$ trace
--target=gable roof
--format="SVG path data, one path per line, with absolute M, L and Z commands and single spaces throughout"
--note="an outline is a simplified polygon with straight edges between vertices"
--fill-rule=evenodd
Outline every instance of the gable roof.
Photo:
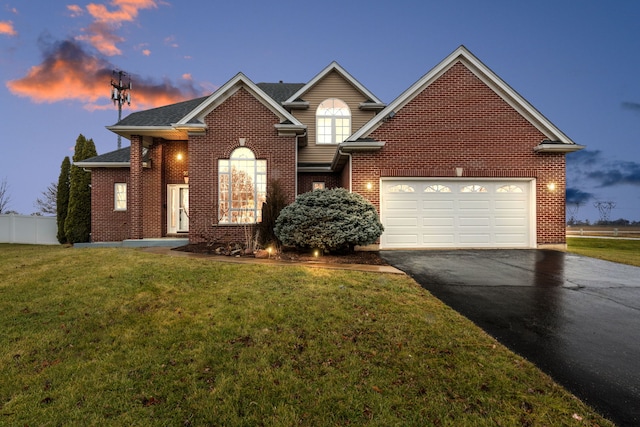
M 271 97 L 242 73 L 238 74 L 222 86 L 195 108 L 173 125 L 175 128 L 184 127 L 205 130 L 204 117 L 234 94 L 242 87 L 249 91 L 256 99 L 268 108 L 279 117 L 282 123 L 290 124 L 290 127 L 298 127 L 302 130 L 307 128 L 279 104 L 280 103 Z
M 343 144 L 353 146 L 356 141 L 365 140 L 376 129 L 413 99 L 454 65 L 459 62 L 463 63 L 467 68 L 549 139 L 543 141 L 536 151 L 576 151 L 585 147 L 575 143 L 554 125 L 528 102 L 469 51 L 466 47 L 461 46 L 453 52 L 400 95 L 385 108 L 346 140 Z M 547 145 L 552 145 L 554 150 L 545 150 Z
M 246 89 L 264 105 L 280 118 L 282 125 L 275 125 L 279 132 L 299 133 L 304 131 L 306 127 L 280 105 L 280 101 L 305 84 L 264 84 L 256 85 L 242 73 L 239 73 L 209 96 L 194 99 L 170 105 L 133 113 L 112 126 L 106 127 L 113 132 L 130 139 L 132 135 L 138 135 L 178 140 L 187 140 L 189 132 L 202 132 L 207 129 L 203 118 L 242 87 Z
M 112 127 L 119 126 L 169 126 L 173 123 L 177 122 L 196 107 L 202 103 L 207 97 L 201 97 L 186 101 L 142 111 L 132 113 L 114 125 Z
M 319 73 L 307 83 L 294 93 L 287 99 L 283 103 L 283 105 L 296 104 L 300 100 L 302 96 L 326 76 L 330 73 L 335 71 L 345 79 L 368 99 L 368 102 L 362 104 L 379 107 L 379 109 L 383 108 L 385 104 L 357 80 L 335 61 L 333 61 Z

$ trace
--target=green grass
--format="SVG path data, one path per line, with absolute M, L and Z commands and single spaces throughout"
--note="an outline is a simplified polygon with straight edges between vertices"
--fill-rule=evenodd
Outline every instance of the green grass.
M 611 425 L 529 363 L 508 350 L 404 276 L 330 270 L 289 266 L 239 265 L 200 259 L 168 257 L 127 249 L 81 249 L 0 244 L 0 425 L 189 426 L 289 426 L 532 425 Z
M 636 266 L 640 266 L 640 240 L 611 239 L 593 238 L 575 238 L 567 237 L 567 248 L 569 252 L 610 261 L 632 265 Z

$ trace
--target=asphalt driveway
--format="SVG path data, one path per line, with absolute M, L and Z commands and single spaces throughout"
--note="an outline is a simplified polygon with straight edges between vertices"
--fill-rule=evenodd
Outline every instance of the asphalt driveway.
M 623 265 L 556 251 L 540 250 L 457 250 L 453 251 L 384 251 L 380 254 L 387 262 L 408 274 L 435 296 L 471 320 L 505 345 L 534 363 L 557 381 L 618 425 L 625 426 L 640 425 L 640 268 Z

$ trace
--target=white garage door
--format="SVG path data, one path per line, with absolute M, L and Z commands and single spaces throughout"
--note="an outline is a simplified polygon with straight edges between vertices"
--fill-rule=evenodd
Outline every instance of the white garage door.
M 381 219 L 385 228 L 380 245 L 382 249 L 399 248 L 520 248 L 532 247 L 533 226 L 532 211 L 532 181 L 474 180 L 457 180 L 383 179 L 381 183 Z

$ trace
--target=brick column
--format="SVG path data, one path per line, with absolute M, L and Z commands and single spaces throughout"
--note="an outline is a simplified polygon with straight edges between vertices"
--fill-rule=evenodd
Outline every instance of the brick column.
M 135 135 L 131 138 L 130 161 L 129 196 L 128 201 L 128 206 L 130 214 L 130 218 L 129 239 L 142 239 L 143 235 L 143 210 L 142 173 L 143 169 L 142 164 L 142 136 Z

